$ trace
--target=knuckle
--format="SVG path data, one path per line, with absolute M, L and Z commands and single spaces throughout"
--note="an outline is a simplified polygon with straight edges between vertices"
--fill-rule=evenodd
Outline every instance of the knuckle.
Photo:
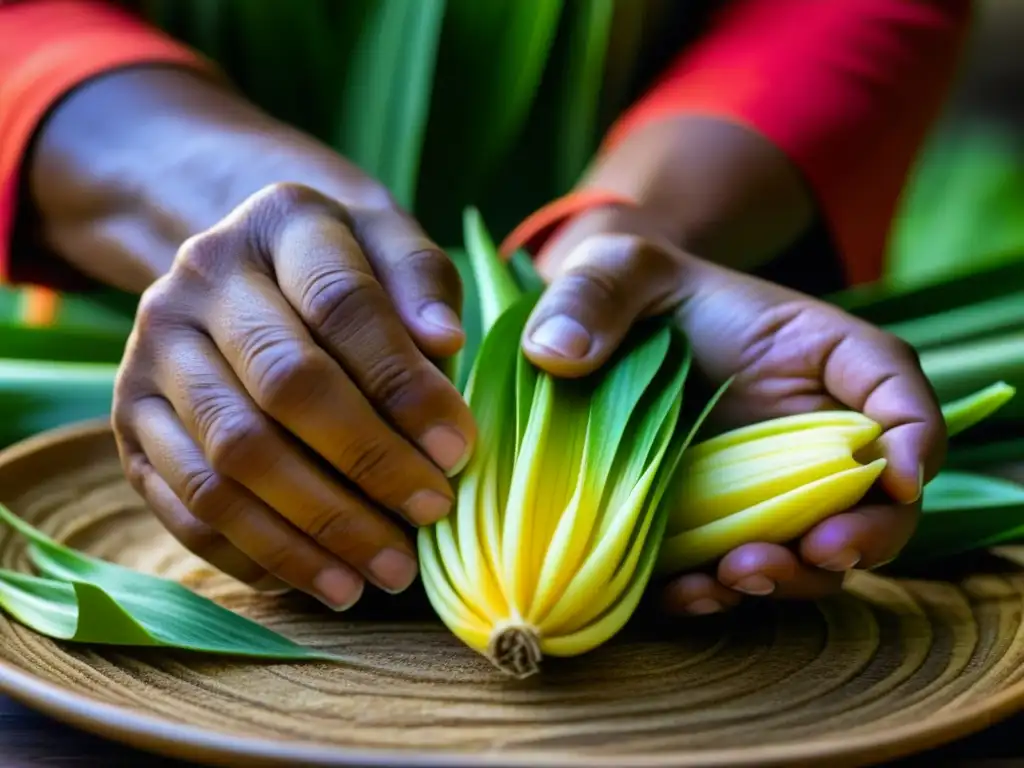
M 317 276 L 303 290 L 300 303 L 300 311 L 305 321 L 315 329 L 324 330 L 337 327 L 343 323 L 357 328 L 373 322 L 383 294 L 381 286 L 371 274 L 353 269 L 340 268 Z
M 901 338 L 891 333 L 886 333 L 885 337 L 885 341 L 894 358 L 918 368 L 920 362 L 920 355 L 917 349 L 908 342 Z
M 640 276 L 660 281 L 678 280 L 683 266 L 683 261 L 676 250 L 640 234 L 625 232 L 593 234 L 582 241 L 581 245 L 575 250 L 569 262 L 569 271 L 580 271 L 597 280 L 617 286 L 617 292 L 623 290 L 618 284 L 623 282 L 623 278 Z
M 385 443 L 380 440 L 370 438 L 350 442 L 346 449 L 342 451 L 340 459 L 341 469 L 350 481 L 361 487 L 371 483 L 374 478 L 379 478 L 385 471 L 389 464 L 390 452 Z
M 180 494 L 182 503 L 194 514 L 197 519 L 215 527 L 224 519 L 230 507 L 222 478 L 213 469 L 205 468 L 189 471 L 183 479 Z
M 200 286 L 209 288 L 217 284 L 222 278 L 226 265 L 231 263 L 232 239 L 224 232 L 208 231 L 191 237 L 182 244 L 176 255 L 168 281 L 173 280 L 186 282 L 193 291 Z
M 416 391 L 426 389 L 416 385 L 423 381 L 417 370 L 399 357 L 391 355 L 386 355 L 368 365 L 366 372 L 366 387 L 371 397 L 377 404 L 386 409 L 398 408 L 409 400 Z
M 202 410 L 205 415 L 196 419 L 206 427 L 202 430 L 208 462 L 215 471 L 231 477 L 238 477 L 261 471 L 260 461 L 268 435 L 269 429 L 264 419 L 248 410 L 228 403 L 224 400 L 210 400 L 213 405 L 197 410 L 197 415 Z
M 581 263 L 573 267 L 560 281 L 562 290 L 569 296 L 586 296 L 588 301 L 597 302 L 603 304 L 616 301 L 621 293 L 621 289 L 613 274 L 600 263 Z
M 174 308 L 176 304 L 173 285 L 166 275 L 160 278 L 142 293 L 139 300 L 135 316 L 133 336 L 137 338 L 146 338 L 155 330 L 165 326 L 175 317 Z
M 386 185 L 371 179 L 367 179 L 352 186 L 352 195 L 361 209 L 373 212 L 390 211 L 399 207 L 395 197 Z
M 457 269 L 445 253 L 438 246 L 428 245 L 424 247 L 417 248 L 406 255 L 403 261 L 410 270 L 417 274 L 427 275 L 434 279 L 446 282 L 454 282 L 462 284 Z
M 147 464 L 146 460 L 140 455 L 131 451 L 115 428 L 115 437 L 120 461 L 125 477 L 134 491 L 140 496 L 145 498 L 145 482 L 147 474 L 153 470 Z
M 260 567 L 271 574 L 282 574 L 294 571 L 296 553 L 286 540 L 274 539 L 262 542 L 256 559 Z
M 223 538 L 215 531 L 197 519 L 185 521 L 177 521 L 172 524 L 167 525 L 168 529 L 177 541 L 186 549 L 203 560 L 210 561 L 223 543 Z
M 253 356 L 250 368 L 253 378 L 253 396 L 259 408 L 273 415 L 283 415 L 303 407 L 317 398 L 329 378 L 331 362 L 323 352 L 305 344 L 293 344 L 279 343 L 268 347 Z
M 325 510 L 311 518 L 305 528 L 305 532 L 319 545 L 338 555 L 345 556 L 353 551 L 358 541 L 358 526 L 352 514 L 335 510 Z
M 269 214 L 288 216 L 304 209 L 314 206 L 320 207 L 324 205 L 326 201 L 323 195 L 312 188 L 302 184 L 291 182 L 277 182 L 264 187 L 254 195 L 252 202 L 254 211 L 259 211 Z

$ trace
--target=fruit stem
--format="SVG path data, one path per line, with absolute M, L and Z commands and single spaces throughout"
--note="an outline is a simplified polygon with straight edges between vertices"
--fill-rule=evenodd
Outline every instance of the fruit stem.
M 506 624 L 495 628 L 488 645 L 487 657 L 502 672 L 518 679 L 525 679 L 539 672 L 542 658 L 539 635 L 535 629 L 525 624 Z

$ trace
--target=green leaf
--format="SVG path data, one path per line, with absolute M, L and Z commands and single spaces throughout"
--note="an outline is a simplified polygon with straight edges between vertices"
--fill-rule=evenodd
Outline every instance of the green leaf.
M 964 431 L 992 415 L 1005 404 L 1014 397 L 1016 390 L 1004 382 L 998 382 L 978 392 L 947 404 L 942 407 L 943 416 L 946 423 L 948 436 L 951 437 Z
M 990 440 L 974 445 L 951 445 L 947 454 L 946 467 L 950 469 L 980 469 L 1013 462 L 1017 462 L 1024 458 L 1024 438 L 1012 437 L 1011 438 Z
M 615 0 L 586 0 L 572 4 L 567 46 L 567 64 L 564 68 L 561 86 L 560 111 L 557 133 L 553 138 L 557 147 L 556 155 L 558 166 L 555 179 L 559 189 L 570 189 L 576 182 L 590 160 L 598 139 L 599 109 L 605 73 L 605 64 L 616 6 Z
M 28 556 L 43 578 L 5 571 L 0 572 L 0 605 L 20 622 L 41 633 L 57 639 L 96 644 L 135 646 L 160 646 L 200 652 L 269 659 L 310 660 L 340 660 L 336 656 L 306 648 L 191 591 L 176 582 L 145 574 L 80 553 L 58 544 L 0 505 L 0 519 L 29 541 Z
M 118 366 L 111 364 L 66 363 L 31 360 L 0 360 L 0 409 L 4 417 L 0 420 L 0 444 L 5 445 L 46 430 L 79 421 L 109 416 Z
M 0 607 L 25 626 L 54 639 L 92 644 L 146 647 L 163 645 L 102 589 L 83 582 L 69 583 L 4 570 L 0 572 Z
M 543 291 L 546 286 L 545 282 L 538 272 L 531 257 L 522 249 L 515 251 L 509 260 L 509 265 L 517 283 L 523 292 Z
M 486 334 L 500 316 L 522 296 L 523 292 L 516 282 L 508 267 L 500 258 L 493 240 L 486 228 L 478 209 L 470 207 L 464 211 L 464 234 L 469 261 L 475 277 L 477 295 L 479 300 L 482 331 Z
M 886 326 L 885 330 L 905 340 L 919 350 L 928 350 L 956 343 L 974 341 L 1016 329 L 1024 326 L 1024 290 L 1018 290 L 1006 294 L 942 312 L 912 318 Z
M 335 144 L 344 155 L 387 186 L 401 205 L 412 209 L 417 184 L 420 161 L 433 89 L 436 59 L 446 5 L 445 0 L 378 0 L 370 4 L 360 21 L 358 38 L 343 70 L 337 73 L 338 83 L 344 83 L 336 122 L 338 126 Z
M 57 362 L 118 364 L 123 356 L 128 334 L 110 331 L 97 331 L 83 328 L 39 327 L 11 323 L 0 325 L 0 359 L 35 360 L 47 363 Z
M 1024 218 L 1019 214 L 1024 208 L 1024 147 L 1017 132 L 1008 124 L 1002 125 L 990 120 L 947 121 L 933 135 L 918 162 L 902 202 L 885 268 L 886 281 L 895 284 L 913 284 L 987 267 L 1000 262 L 1019 260 L 1024 256 Z
M 978 341 L 961 343 L 926 351 L 920 355 L 921 367 L 942 402 L 967 396 L 971 393 L 989 386 L 993 381 L 1003 381 L 1015 387 L 1024 381 L 1024 331 L 1018 331 Z M 1020 417 L 1021 409 L 1018 402 L 1001 409 L 1000 418 Z
M 427 142 L 430 150 L 424 155 L 424 175 L 431 183 L 425 195 L 421 189 L 421 203 L 429 206 L 436 197 L 466 202 L 478 199 L 483 182 L 493 173 L 526 122 L 546 66 L 562 12 L 563 0 L 516 0 L 512 2 L 483 2 L 479 0 L 449 0 L 446 10 Z
M 1004 296 L 1019 289 L 1024 283 L 1024 260 L 1014 259 L 979 270 L 965 261 L 957 272 L 922 284 L 912 285 L 894 285 L 878 282 L 852 288 L 827 297 L 834 304 L 876 325 L 886 326 L 963 307 Z
M 923 499 L 923 514 L 913 537 L 895 563 L 899 565 L 932 561 L 975 550 L 983 549 L 1020 538 L 1024 533 L 1024 487 L 1007 480 L 964 472 L 942 471 L 925 487 Z

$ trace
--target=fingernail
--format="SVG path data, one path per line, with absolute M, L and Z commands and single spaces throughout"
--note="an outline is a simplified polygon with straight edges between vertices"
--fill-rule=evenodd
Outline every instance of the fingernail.
M 445 517 L 451 509 L 452 501 L 444 496 L 432 490 L 422 490 L 416 492 L 408 499 L 403 508 L 408 518 L 413 522 L 419 525 L 429 525 Z
M 368 568 L 374 579 L 381 588 L 390 594 L 397 594 L 408 588 L 416 578 L 418 571 L 417 562 L 407 554 L 395 549 L 385 549 L 375 556 L 371 561 Z
M 836 572 L 844 572 L 853 569 L 860 562 L 861 556 L 856 550 L 850 549 L 843 549 L 833 557 L 819 564 L 819 567 L 825 570 Z
M 764 576 L 755 574 L 742 579 L 732 586 L 734 590 L 754 596 L 765 596 L 770 594 L 775 591 L 776 585 L 774 581 Z
M 467 443 L 461 434 L 451 427 L 445 426 L 440 426 L 429 429 L 421 438 L 421 445 L 432 459 L 436 463 L 451 476 L 461 471 L 468 459 Z
M 564 315 L 556 315 L 544 321 L 531 335 L 531 341 L 535 344 L 549 350 L 562 357 L 573 359 L 579 359 L 585 356 L 589 350 L 591 343 L 591 336 L 584 327 L 574 319 Z
M 432 325 L 447 332 L 462 334 L 463 328 L 457 315 L 450 307 L 438 301 L 427 306 L 421 310 L 420 316 L 423 320 Z
M 709 598 L 703 598 L 695 601 L 687 605 L 686 609 L 688 613 L 695 615 L 705 615 L 717 613 L 723 611 L 723 606 L 719 601 Z
M 321 571 L 316 577 L 313 585 L 321 601 L 331 609 L 340 612 L 348 609 L 355 605 L 361 597 L 364 585 L 361 579 L 354 574 L 346 570 L 338 568 L 328 568 Z
M 907 502 L 908 505 L 917 503 L 923 495 L 924 479 L 924 464 L 919 464 L 918 470 L 917 487 L 916 494 L 911 500 Z

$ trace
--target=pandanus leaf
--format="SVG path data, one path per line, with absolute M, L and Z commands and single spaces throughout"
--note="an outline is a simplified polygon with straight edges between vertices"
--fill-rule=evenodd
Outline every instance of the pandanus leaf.
M 19 622 L 53 639 L 93 644 L 124 646 L 157 646 L 197 652 L 274 660 L 306 660 L 341 661 L 337 656 L 303 646 L 176 583 L 86 555 L 57 543 L 0 505 L 0 519 L 28 541 L 28 555 L 39 576 L 0 570 L 0 606 Z

